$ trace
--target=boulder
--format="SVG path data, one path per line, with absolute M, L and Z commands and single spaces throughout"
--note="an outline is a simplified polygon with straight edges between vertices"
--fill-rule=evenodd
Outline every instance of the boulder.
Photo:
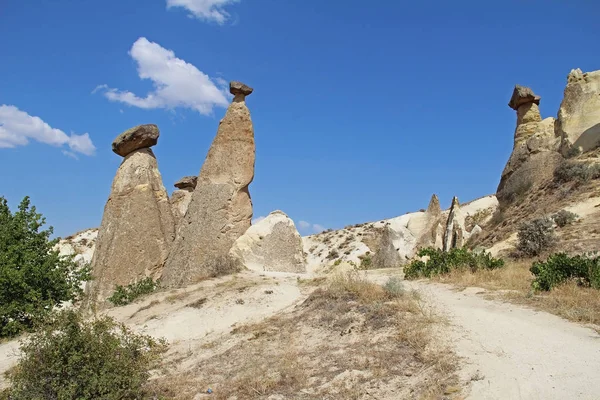
M 231 87 L 235 96 L 224 117 L 220 122 L 218 130 L 198 177 L 198 181 L 186 213 L 180 226 L 171 252 L 166 264 L 162 282 L 166 287 L 179 287 L 184 286 L 196 280 L 229 272 L 229 252 L 233 244 L 251 226 L 252 212 L 252 204 L 248 188 L 254 177 L 255 149 L 254 132 L 250 114 L 245 102 L 245 96 L 252 91 L 244 85 L 232 82 Z
M 150 148 L 142 148 L 133 151 L 126 156 L 117 171 L 104 212 L 91 264 L 94 279 L 89 286 L 90 301 L 102 302 L 113 293 L 116 285 L 124 286 L 147 277 L 159 279 L 174 236 L 174 224 L 167 192 L 163 185 L 156 158 Z
M 230 251 L 231 258 L 238 264 L 255 271 L 268 271 L 306 273 L 306 263 L 302 239 L 293 222 L 283 211 L 274 211 L 264 219 L 253 225 L 241 236 L 235 241 Z
M 558 151 L 560 140 L 555 137 L 555 120 L 551 118 L 541 119 L 539 108 L 540 97 L 535 95 L 531 89 L 516 85 L 509 106 L 517 111 L 517 124 L 514 135 L 513 151 L 503 171 L 497 191 L 497 197 L 502 205 L 506 205 L 523 196 L 531 190 L 552 179 L 554 169 L 563 158 Z
M 557 123 L 557 133 L 562 139 L 561 150 L 565 156 L 574 152 L 587 152 L 600 146 L 600 71 L 584 73 L 579 69 L 571 71 L 568 77 L 568 82 L 564 92 L 564 96 L 559 109 Z
M 136 150 L 143 148 L 148 148 L 157 144 L 159 136 L 159 130 L 157 126 L 153 124 L 147 124 L 134 127 L 122 133 L 112 142 L 112 150 L 117 154 L 124 157 Z
M 197 181 L 198 177 L 196 176 L 186 176 L 177 181 L 174 185 L 176 188 L 181 189 L 188 189 L 189 191 L 193 191 L 197 185 Z

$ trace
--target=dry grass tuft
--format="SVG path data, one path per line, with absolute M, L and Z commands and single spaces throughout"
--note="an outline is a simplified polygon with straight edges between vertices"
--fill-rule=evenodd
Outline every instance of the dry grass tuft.
M 314 290 L 305 301 L 288 313 L 280 314 L 260 322 L 236 327 L 228 340 L 236 340 L 236 344 L 199 361 L 191 369 L 158 378 L 154 383 L 165 396 L 176 399 L 189 399 L 211 387 L 215 399 L 237 398 L 242 399 L 287 398 L 301 399 L 318 398 L 336 399 L 399 398 L 415 399 L 424 398 L 457 398 L 456 356 L 448 350 L 437 346 L 433 334 L 434 315 L 413 293 L 402 291 L 391 291 L 371 282 L 356 272 L 337 275 L 324 286 Z

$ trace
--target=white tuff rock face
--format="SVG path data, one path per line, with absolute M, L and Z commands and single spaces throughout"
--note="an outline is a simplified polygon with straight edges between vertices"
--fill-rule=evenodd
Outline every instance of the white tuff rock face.
M 230 252 L 232 258 L 250 270 L 302 273 L 306 273 L 306 262 L 303 250 L 302 239 L 293 222 L 283 211 L 272 211 L 267 217 L 251 227 L 240 237 L 236 240 Z
M 58 250 L 60 255 L 67 256 L 74 255 L 74 261 L 81 267 L 91 262 L 94 253 L 96 241 L 98 234 L 98 228 L 92 228 L 77 233 L 66 238 L 60 240 L 54 249 Z M 86 290 L 87 286 L 87 282 L 82 284 L 82 289 Z
M 561 137 L 563 142 L 563 151 L 567 151 L 571 147 L 578 149 L 580 151 L 585 152 L 594 149 L 600 145 L 600 71 L 596 71 L 583 73 L 579 68 L 571 71 L 568 77 L 568 82 L 564 92 L 564 97 L 558 113 L 557 130 Z

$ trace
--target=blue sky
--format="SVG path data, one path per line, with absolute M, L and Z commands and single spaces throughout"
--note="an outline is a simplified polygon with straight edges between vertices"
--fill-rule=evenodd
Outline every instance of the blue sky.
M 516 116 L 507 104 L 515 83 L 530 86 L 541 96 L 542 116 L 556 116 L 569 70 L 576 67 L 586 71 L 599 69 L 600 3 L 589 1 L 430 1 L 426 2 L 335 0 L 144 0 L 113 0 L 97 1 L 51 0 L 30 1 L 0 0 L 0 192 L 13 207 L 27 194 L 60 236 L 100 224 L 102 213 L 120 157 L 111 152 L 111 141 L 122 131 L 137 124 L 155 123 L 162 129 L 159 144 L 154 148 L 165 185 L 170 193 L 177 178 L 198 173 L 229 99 L 224 95 L 222 83 L 238 79 L 256 88 L 247 101 L 254 122 L 257 152 L 255 181 L 250 186 L 256 218 L 280 208 L 300 224 L 302 233 L 395 216 L 426 207 L 432 193 L 437 193 L 445 207 L 456 194 L 462 202 L 494 192 L 511 149 Z

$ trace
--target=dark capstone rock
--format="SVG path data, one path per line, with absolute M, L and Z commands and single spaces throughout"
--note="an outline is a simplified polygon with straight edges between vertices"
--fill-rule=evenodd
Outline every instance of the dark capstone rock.
M 146 124 L 134 127 L 120 134 L 112 143 L 112 150 L 117 154 L 124 157 L 136 150 L 143 148 L 148 148 L 157 144 L 158 138 L 160 134 L 159 129 L 155 124 Z
M 250 87 L 238 81 L 231 81 L 230 84 L 230 93 L 234 95 L 234 96 L 240 94 L 244 95 L 245 96 L 249 95 L 253 92 L 253 88 Z
M 174 185 L 176 188 L 181 189 L 187 189 L 189 188 L 194 189 L 196 186 L 198 178 L 197 176 L 186 176 L 177 181 Z
M 532 103 L 539 105 L 541 97 L 534 94 L 534 92 L 530 88 L 518 85 L 516 84 L 511 98 L 508 104 L 509 107 L 516 110 L 523 104 Z

